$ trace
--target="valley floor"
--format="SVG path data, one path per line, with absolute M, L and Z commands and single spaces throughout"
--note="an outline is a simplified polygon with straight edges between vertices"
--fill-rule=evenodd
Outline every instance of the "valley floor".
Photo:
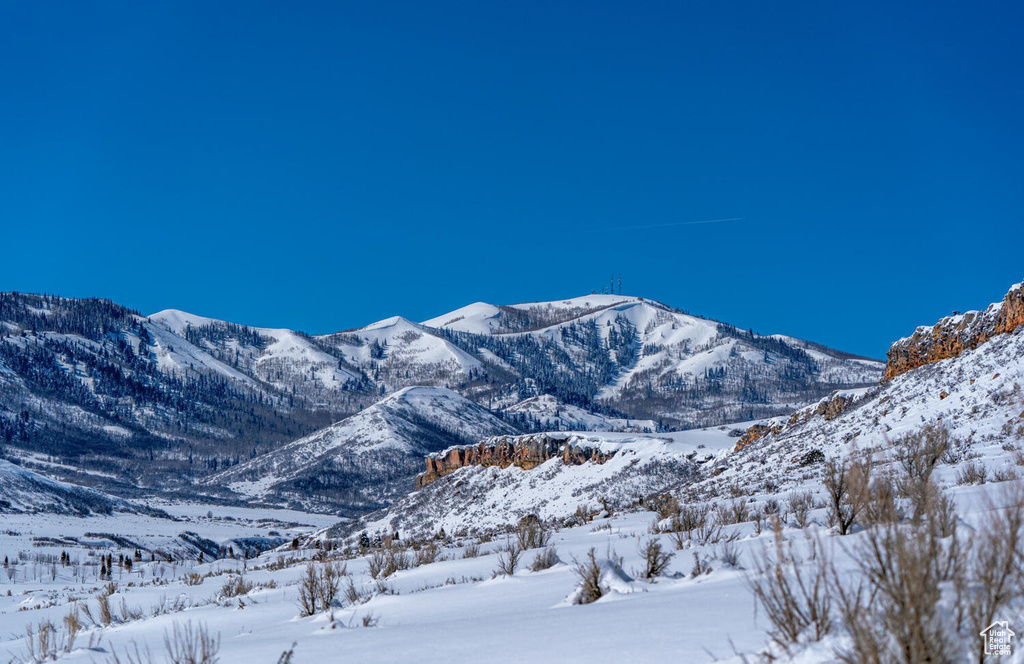
M 87 626 L 67 652 L 56 652 L 60 662 L 97 662 L 130 661 L 125 653 L 137 643 L 145 661 L 164 662 L 164 635 L 190 622 L 220 636 L 220 662 L 276 663 L 285 651 L 293 650 L 292 662 L 676 662 L 742 661 L 739 652 L 754 658 L 768 646 L 768 621 L 756 611 L 746 572 L 775 536 L 767 526 L 759 534 L 751 522 L 726 527 L 724 534 L 735 533 L 739 566 L 724 564 L 728 547 L 721 543 L 675 549 L 669 535 L 651 535 L 657 515 L 644 511 L 614 515 L 553 533 L 552 543 L 562 562 L 537 573 L 528 568 L 539 550 L 527 550 L 514 576 L 495 575 L 504 540 L 444 542 L 439 561 L 396 572 L 379 583 L 369 577 L 368 556 L 356 554 L 345 562 L 354 588 L 370 598 L 356 605 L 343 598 L 348 579 L 344 579 L 335 610 L 301 618 L 296 596 L 306 560 L 318 552 L 286 546 L 247 561 L 221 560 L 205 563 L 139 562 L 130 573 L 115 568 L 116 592 L 109 598 L 113 616 L 110 626 Z M 165 505 L 181 522 L 126 516 L 74 519 L 38 515 L 0 518 L 0 555 L 23 556 L 12 577 L 0 572 L 0 661 L 32 661 L 25 632 L 51 621 L 62 636 L 64 621 L 76 602 L 100 616 L 97 596 L 105 585 L 90 567 L 55 566 L 31 560 L 36 555 L 65 550 L 34 543 L 32 537 L 78 536 L 85 545 L 66 549 L 73 561 L 95 560 L 97 551 L 132 554 L 110 542 L 101 549 L 85 532 L 109 532 L 132 538 L 143 532 L 166 539 L 186 528 L 218 540 L 283 532 L 290 536 L 325 526 L 329 517 L 187 505 Z M 580 581 L 573 570 L 573 559 L 583 561 L 592 548 L 600 560 L 613 553 L 623 557 L 626 575 L 611 582 L 612 591 L 591 605 L 573 605 L 570 600 Z M 800 550 L 816 532 L 833 552 L 840 570 L 854 566 L 845 554 L 862 535 L 839 538 L 824 527 L 824 510 L 818 509 L 807 528 L 786 527 L 781 534 Z M 636 580 L 642 560 L 637 545 L 654 537 L 675 554 L 665 575 L 652 582 Z M 967 524 L 985 511 L 983 496 L 996 495 L 1007 483 L 948 488 Z M 797 661 L 831 661 L 832 641 L 808 646 Z M 240 572 L 255 589 L 239 597 L 225 597 L 222 588 Z M 697 558 L 712 568 L 711 573 L 690 577 Z M 473 545 L 480 545 L 479 556 L 463 557 Z M 202 575 L 195 586 L 185 582 L 190 574 Z M 220 518 L 208 519 L 207 509 Z

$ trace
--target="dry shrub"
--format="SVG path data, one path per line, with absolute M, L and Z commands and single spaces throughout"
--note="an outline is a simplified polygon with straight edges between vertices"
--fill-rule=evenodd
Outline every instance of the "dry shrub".
M 754 562 L 754 572 L 747 577 L 748 585 L 773 626 L 769 636 L 786 651 L 806 637 L 818 642 L 832 630 L 832 600 L 829 590 L 829 564 L 820 540 L 809 540 L 810 553 L 804 558 L 795 555 L 782 536 L 780 523 L 775 521 L 775 549 L 773 554 L 766 549 L 761 557 Z
M 638 543 L 637 550 L 643 561 L 643 567 L 641 573 L 637 575 L 647 579 L 653 579 L 664 574 L 667 569 L 675 553 L 665 551 L 658 539 L 653 538 L 645 542 Z
M 970 574 L 972 583 L 966 584 L 967 592 L 965 613 L 971 624 L 970 631 L 979 632 L 990 625 L 1016 600 L 1024 594 L 1024 572 L 1021 567 L 1021 560 L 1024 555 L 1024 488 L 1015 487 L 1002 493 L 1006 506 L 1000 510 L 990 504 L 985 518 L 977 530 L 970 565 Z M 979 663 L 984 661 L 983 645 L 978 641 L 976 656 Z
M 836 583 L 840 611 L 851 639 L 851 647 L 837 653 L 842 662 L 949 662 L 953 648 L 946 610 L 940 606 L 943 583 L 951 580 L 958 560 L 956 539 L 944 543 L 937 530 L 928 523 L 906 526 L 890 523 L 869 528 L 863 541 L 855 548 L 854 555 L 863 579 L 855 585 L 847 587 Z
M 690 574 L 691 578 L 695 578 L 702 575 L 711 573 L 712 569 L 708 561 L 700 557 L 697 552 L 693 552 L 694 564 Z
M 733 540 L 726 540 L 716 547 L 716 552 L 715 557 L 725 565 L 735 568 L 740 567 L 740 556 L 739 549 Z
M 358 590 L 355 586 L 354 580 L 350 578 L 345 591 L 345 597 L 351 605 L 360 604 L 367 599 L 367 594 Z
M 547 547 L 536 555 L 530 567 L 531 571 L 536 572 L 548 569 L 561 562 L 554 547 Z
M 504 550 L 499 554 L 497 562 L 498 564 L 497 573 L 503 574 L 509 576 L 514 575 L 520 563 L 523 551 L 518 544 L 507 540 Z
M 472 543 L 467 545 L 463 551 L 463 558 L 466 559 L 478 557 L 480 554 L 481 549 L 479 543 Z
M 58 631 L 55 625 L 47 619 L 40 622 L 35 629 L 30 624 L 26 629 L 25 642 L 30 662 L 39 663 L 57 659 L 58 643 Z M 10 660 L 14 662 L 19 660 Z
M 953 445 L 948 429 L 941 425 L 929 425 L 916 432 L 902 436 L 893 444 L 895 459 L 901 472 L 895 480 L 895 486 L 900 496 L 909 499 L 912 507 L 912 518 L 918 522 L 931 507 L 931 503 L 936 500 L 940 492 L 931 479 L 934 470 Z
M 253 584 L 245 579 L 244 575 L 240 574 L 231 574 L 221 589 L 221 597 L 226 598 L 232 598 L 247 595 L 254 588 Z
M 385 567 L 387 560 L 387 554 L 382 550 L 376 550 L 367 558 L 368 568 L 368 572 L 372 579 L 376 580 L 380 577 Z
M 517 525 L 516 534 L 519 549 L 526 550 L 545 547 L 550 543 L 551 535 L 544 527 L 543 523 L 534 515 L 529 515 L 522 518 Z
M 96 596 L 98 607 L 99 623 L 103 626 L 109 626 L 113 620 L 113 616 L 111 610 L 109 598 L 116 590 L 116 586 L 110 587 L 114 584 L 109 584 Z
M 809 524 L 809 514 L 814 506 L 814 497 L 812 493 L 804 491 L 794 493 L 787 499 L 787 506 L 789 513 L 793 515 L 794 520 L 799 528 L 806 528 Z
M 413 566 L 419 566 L 433 563 L 438 560 L 441 550 L 433 541 L 427 545 L 422 547 L 416 551 L 413 562 Z
M 984 484 L 987 478 L 988 471 L 987 467 L 982 464 L 975 462 L 969 462 L 960 471 L 957 476 L 957 484 L 964 485 Z
M 73 650 L 75 641 L 78 634 L 84 627 L 79 614 L 79 608 L 77 602 L 72 605 L 72 607 L 63 619 L 66 635 L 66 639 L 64 648 L 64 652 L 69 653 Z
M 163 636 L 168 659 L 171 664 L 217 664 L 221 638 L 211 636 L 205 623 L 195 628 L 190 620 L 183 627 L 179 622 L 174 623 L 172 632 Z
M 869 487 L 872 462 L 870 455 L 861 455 L 855 451 L 850 459 L 830 459 L 825 464 L 825 474 L 823 481 L 827 494 L 831 518 L 838 528 L 840 536 L 848 534 L 851 530 L 865 504 Z
M 652 499 L 649 503 L 653 511 L 657 513 L 660 521 L 668 519 L 673 519 L 679 515 L 681 510 L 680 504 L 677 498 L 670 494 L 665 494 Z
M 680 507 L 679 512 L 672 519 L 670 525 L 670 532 L 678 534 L 685 534 L 685 539 L 690 539 L 694 531 L 705 526 L 708 520 L 708 516 L 710 512 L 710 507 L 706 504 L 689 504 L 684 506 Z
M 310 561 L 306 567 L 299 584 L 298 602 L 301 616 L 310 616 L 315 614 L 319 611 L 326 611 L 330 609 L 339 591 L 341 578 L 347 575 L 347 567 L 335 562 L 330 562 L 319 565 Z M 350 585 L 350 590 L 354 591 L 354 585 Z
M 596 550 L 591 548 L 583 562 L 573 559 L 573 571 L 580 580 L 580 591 L 575 600 L 576 604 L 588 604 L 598 600 L 604 593 L 600 583 L 602 568 L 596 558 Z

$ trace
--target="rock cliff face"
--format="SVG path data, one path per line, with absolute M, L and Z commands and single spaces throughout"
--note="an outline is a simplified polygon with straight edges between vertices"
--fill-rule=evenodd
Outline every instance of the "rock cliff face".
M 488 438 L 476 445 L 454 447 L 437 454 L 426 457 L 426 471 L 415 478 L 416 488 L 428 485 L 438 478 L 465 466 L 496 466 L 504 468 L 512 465 L 528 470 L 540 465 L 553 458 L 561 458 L 566 465 L 580 465 L 588 461 L 602 464 L 613 456 L 614 452 L 605 453 L 595 446 L 581 445 L 571 435 L 554 433 L 542 433 L 522 436 L 501 436 Z
M 827 421 L 833 420 L 848 410 L 855 402 L 855 398 L 835 392 L 828 398 L 821 400 L 818 404 L 804 408 L 793 413 L 786 422 L 777 421 L 770 421 L 764 424 L 756 424 L 747 429 L 735 446 L 735 451 L 739 452 L 747 446 L 764 437 L 771 434 L 778 434 L 791 427 L 803 424 L 816 417 L 820 417 Z
M 1018 283 L 1010 289 L 1003 301 L 992 305 L 983 311 L 974 311 L 945 318 L 932 327 L 921 327 L 911 336 L 900 340 L 893 344 L 887 355 L 887 364 L 883 382 L 923 365 L 945 359 L 958 356 L 966 350 L 972 350 L 996 335 L 1010 333 L 1024 323 L 1024 283 Z

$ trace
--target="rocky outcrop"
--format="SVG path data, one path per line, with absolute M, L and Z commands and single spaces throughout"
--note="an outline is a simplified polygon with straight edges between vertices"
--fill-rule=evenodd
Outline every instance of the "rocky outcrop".
M 764 424 L 755 424 L 748 428 L 737 442 L 735 448 L 737 453 L 752 443 L 770 434 L 777 434 L 793 426 L 803 424 L 815 417 L 821 417 L 827 420 L 832 420 L 846 411 L 856 401 L 854 396 L 845 396 L 835 391 L 832 395 L 813 406 L 809 406 L 793 413 L 785 424 L 775 421 Z
M 965 351 L 974 349 L 996 335 L 1011 333 L 1024 323 L 1024 283 L 1018 283 L 1010 289 L 1003 301 L 992 305 L 984 311 L 974 311 L 945 318 L 932 327 L 921 327 L 911 336 L 895 342 L 888 352 L 884 382 L 913 369 L 937 361 L 958 356 Z
M 761 438 L 767 435 L 780 432 L 784 427 L 780 424 L 768 423 L 770 424 L 757 424 L 750 426 L 736 444 L 735 451 L 739 452 L 747 446 Z
M 589 461 L 601 464 L 614 456 L 614 452 L 602 452 L 600 448 L 593 445 L 584 444 L 582 440 L 569 435 L 543 433 L 531 435 L 491 437 L 476 445 L 454 447 L 425 458 L 426 471 L 415 478 L 416 489 L 425 486 L 442 476 L 468 466 L 494 466 L 503 467 L 515 466 L 528 470 L 536 467 L 553 458 L 560 458 L 566 465 L 580 465 Z

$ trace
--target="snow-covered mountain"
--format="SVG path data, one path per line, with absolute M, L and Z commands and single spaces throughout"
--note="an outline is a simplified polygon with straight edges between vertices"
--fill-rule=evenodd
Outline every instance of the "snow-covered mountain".
M 876 382 L 883 365 L 785 337 L 762 337 L 641 299 L 599 294 L 557 302 L 506 306 L 472 305 L 422 324 L 395 317 L 345 332 L 316 336 L 286 329 L 255 328 L 171 309 L 147 317 L 109 301 L 0 293 L 0 440 L 10 455 L 35 463 L 41 454 L 56 460 L 46 471 L 68 480 L 134 496 L 159 491 L 192 490 L 197 484 L 228 499 L 236 494 L 204 479 L 243 463 L 248 464 L 361 411 L 410 386 L 446 388 L 528 430 L 563 429 L 654 431 L 775 416 L 814 401 L 832 390 Z M 348 495 L 324 488 L 325 495 Z
M 884 364 L 783 335 L 764 336 L 688 314 L 643 298 L 614 295 L 592 295 L 560 301 L 502 306 L 477 303 L 427 321 L 423 325 L 443 331 L 447 339 L 516 376 L 500 393 L 503 403 L 541 394 L 551 394 L 569 404 L 594 410 L 605 408 L 635 419 L 649 419 L 671 427 L 692 427 L 778 415 L 836 390 L 876 383 Z
M 482 465 L 471 461 L 435 479 L 384 510 L 369 515 L 359 522 L 343 524 L 331 532 L 339 536 L 360 530 L 398 532 L 406 536 L 425 536 L 444 528 L 448 532 L 475 531 L 497 528 L 514 523 L 530 513 L 546 520 L 567 518 L 578 510 L 597 512 L 605 503 L 615 509 L 628 506 L 690 478 L 698 477 L 699 469 L 710 464 L 735 446 L 740 431 L 723 427 L 655 435 L 616 433 L 564 432 L 518 436 L 497 441 L 515 446 L 514 458 Z M 565 463 L 561 453 L 544 460 L 530 457 L 539 445 L 553 441 L 562 449 L 587 461 Z M 451 456 L 451 448 L 431 455 L 438 460 Z M 491 442 L 485 441 L 479 445 L 486 448 Z
M 101 492 L 53 480 L 4 460 L 0 458 L 0 514 L 43 512 L 79 516 L 120 512 L 144 514 L 160 517 L 163 513 Z
M 430 387 L 405 388 L 356 414 L 315 433 L 211 477 L 209 483 L 227 486 L 237 492 L 251 497 L 265 499 L 270 496 L 307 506 L 325 502 L 346 505 L 356 510 L 376 507 L 408 492 L 412 487 L 414 475 L 422 469 L 422 456 L 456 444 L 471 443 L 490 435 L 514 433 L 514 428 L 485 409 L 447 389 Z
M 741 425 L 654 435 L 599 433 L 564 434 L 566 443 L 604 451 L 609 458 L 575 465 L 554 456 L 537 463 L 521 464 L 514 458 L 537 447 L 524 438 L 523 450 L 506 459 L 475 461 L 472 455 L 457 456 L 454 467 L 448 467 L 450 452 L 434 455 L 426 467 L 435 469 L 423 487 L 386 510 L 369 516 L 364 524 L 345 524 L 338 533 L 360 528 L 426 530 L 443 526 L 448 532 L 511 523 L 532 510 L 544 518 L 564 518 L 578 506 L 604 500 L 621 509 L 652 493 L 679 492 L 690 500 L 716 500 L 737 495 L 775 496 L 784 499 L 790 492 L 820 488 L 821 459 L 848 457 L 854 448 L 874 452 L 878 461 L 890 460 L 892 440 L 936 424 L 947 429 L 955 442 L 941 475 L 949 482 L 967 465 L 983 462 L 990 472 L 1016 476 L 1016 466 L 1024 461 L 1024 317 L 1009 317 L 1017 323 L 983 330 L 980 340 L 959 335 L 954 345 L 940 334 L 929 332 L 934 348 L 913 342 L 923 360 L 907 369 L 905 347 L 924 333 L 895 342 L 890 356 L 905 369 L 880 385 L 836 392 L 789 415 Z M 1013 302 L 1024 301 L 1024 287 L 1013 287 L 1005 301 L 985 311 L 1021 311 Z M 940 321 L 933 330 L 961 329 L 962 316 Z
M 640 432 L 652 433 L 657 431 L 659 427 L 658 423 L 652 420 L 634 419 L 604 415 L 563 403 L 552 395 L 546 394 L 526 399 L 503 409 L 504 416 L 520 428 L 538 431 L 583 431 Z
M 876 451 L 881 460 L 890 455 L 891 441 L 929 425 L 942 425 L 956 441 L 950 460 L 954 461 L 948 474 L 981 458 L 992 469 L 1013 471 L 1024 443 L 1024 317 L 1018 317 L 1016 324 L 997 331 L 985 331 L 981 340 L 961 336 L 952 346 L 941 334 L 930 334 L 931 344 L 920 342 L 924 327 L 917 335 L 895 342 L 891 353 L 890 379 L 878 387 L 839 393 L 789 416 L 770 420 L 745 435 L 741 449 L 722 461 L 714 478 L 709 478 L 700 489 L 713 494 L 716 488 L 740 481 L 754 489 L 770 487 L 780 490 L 806 483 L 806 473 L 816 469 L 801 466 L 799 462 L 817 451 L 824 457 L 847 457 L 853 448 Z M 985 311 L 994 312 L 1010 307 L 1011 300 L 1024 301 L 1024 284 L 1013 286 L 1003 304 L 996 304 Z M 958 328 L 965 315 L 940 320 L 933 330 Z M 905 350 L 911 342 L 922 354 L 923 360 L 908 366 Z

